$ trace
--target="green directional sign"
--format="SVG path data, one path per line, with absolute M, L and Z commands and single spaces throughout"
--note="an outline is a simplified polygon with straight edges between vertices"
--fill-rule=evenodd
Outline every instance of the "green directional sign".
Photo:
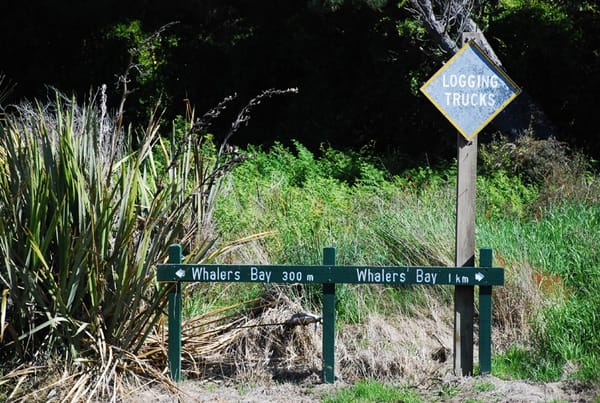
M 270 265 L 213 265 L 191 264 L 158 264 L 157 281 L 204 282 L 249 282 L 272 283 L 313 283 L 317 284 L 334 283 L 409 285 L 444 285 L 481 286 L 502 285 L 504 281 L 504 271 L 499 268 L 475 268 L 421 267 L 388 267 L 366 266 L 304 266 Z
M 333 383 L 335 379 L 335 291 L 337 283 L 404 285 L 432 285 L 479 286 L 480 296 L 479 316 L 480 372 L 485 373 L 491 371 L 491 330 L 492 286 L 504 284 L 504 272 L 502 268 L 492 267 L 492 251 L 488 248 L 482 248 L 480 253 L 481 267 L 467 267 L 361 266 L 336 266 L 335 247 L 323 248 L 323 265 L 226 265 L 204 264 L 183 264 L 181 245 L 170 245 L 169 250 L 169 263 L 157 265 L 157 281 L 162 282 L 170 282 L 168 296 L 169 335 L 168 342 L 169 369 L 173 379 L 178 382 L 181 378 L 181 332 L 182 282 L 228 282 L 293 283 L 322 284 L 323 294 L 323 316 L 312 318 L 322 322 L 322 340 L 323 382 Z

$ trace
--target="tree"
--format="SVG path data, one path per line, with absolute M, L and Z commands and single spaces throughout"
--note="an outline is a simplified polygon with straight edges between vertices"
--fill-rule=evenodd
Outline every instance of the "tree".
M 496 65 L 503 68 L 503 63 L 497 55 L 487 39 L 481 28 L 474 18 L 478 15 L 481 19 L 486 13 L 490 14 L 498 5 L 498 1 L 487 2 L 480 0 L 407 0 L 403 4 L 423 26 L 433 41 L 446 53 L 453 55 L 460 49 L 463 34 L 471 32 L 478 33 L 478 44 Z M 494 124 L 505 134 L 515 137 L 530 129 L 539 137 L 548 137 L 556 135 L 557 129 L 541 108 L 525 90 L 521 95 L 495 119 Z
M 243 100 L 267 88 L 299 87 L 299 96 L 278 99 L 260 110 L 250 126 L 235 136 L 240 143 L 266 144 L 297 139 L 315 151 L 323 141 L 335 147 L 358 147 L 374 144 L 379 151 L 402 152 L 407 163 L 448 157 L 444 134 L 449 131 L 443 117 L 419 94 L 418 88 L 460 46 L 460 32 L 477 29 L 484 32 L 490 46 L 511 77 L 526 89 L 493 123 L 509 134 L 532 125 L 538 135 L 552 132 L 540 127 L 541 118 L 531 119 L 534 102 L 525 102 L 531 95 L 561 131 L 556 136 L 586 150 L 596 158 L 600 157 L 600 124 L 596 96 L 600 88 L 600 52 L 597 39 L 600 35 L 600 6 L 597 0 L 427 0 L 318 0 L 287 2 L 275 1 L 255 2 L 243 0 L 151 2 L 139 0 L 120 2 L 109 0 L 101 2 L 54 2 L 50 5 L 27 2 L 0 2 L 0 47 L 7 55 L 0 64 L 5 80 L 15 84 L 2 103 L 5 107 L 21 100 L 52 96 L 45 85 L 82 97 L 106 83 L 109 102 L 118 101 L 123 89 L 114 84 L 130 63 L 128 50 L 138 48 L 139 42 L 172 21 L 179 21 L 133 61 L 147 74 L 130 76 L 137 90 L 128 100 L 128 118 L 142 117 L 160 93 L 166 120 L 180 114 L 188 101 L 203 111 L 234 92 Z M 225 117 L 214 124 L 226 129 L 230 121 Z

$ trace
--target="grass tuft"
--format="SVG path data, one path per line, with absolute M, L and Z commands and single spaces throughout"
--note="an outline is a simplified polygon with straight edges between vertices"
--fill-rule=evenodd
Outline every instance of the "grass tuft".
M 411 403 L 422 402 L 418 393 L 408 387 L 398 387 L 386 385 L 374 380 L 363 380 L 350 387 L 341 389 L 334 393 L 324 398 L 323 401 L 328 403 L 349 402 L 402 402 Z

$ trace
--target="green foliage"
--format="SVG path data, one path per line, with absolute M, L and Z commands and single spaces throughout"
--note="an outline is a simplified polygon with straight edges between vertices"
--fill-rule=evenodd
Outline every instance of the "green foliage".
M 358 151 L 348 150 L 344 152 L 328 147 L 326 148 L 322 146 L 321 151 L 322 155 L 318 162 L 323 166 L 323 174 L 328 177 L 334 178 L 350 185 L 359 184 L 367 186 L 385 186 L 387 178 L 387 176 L 380 163 L 372 154 L 373 150 L 369 147 L 364 147 Z
M 210 230 L 212 202 L 234 155 L 218 155 L 207 160 L 196 150 L 203 141 L 203 136 L 188 131 L 179 142 L 172 138 L 169 148 L 158 137 L 158 127 L 152 120 L 146 131 L 140 133 L 138 147 L 134 149 L 123 140 L 124 134 L 115 129 L 115 123 L 104 114 L 104 107 L 92 99 L 88 105 L 80 106 L 58 94 L 56 102 L 46 107 L 38 104 L 21 106 L 18 114 L 6 115 L 1 123 L 0 196 L 0 287 L 2 291 L 2 345 L 0 353 L 6 360 L 38 358 L 41 350 L 46 355 L 60 354 L 70 359 L 90 358 L 90 362 L 99 362 L 95 354 L 107 354 L 106 348 L 116 347 L 119 351 L 137 351 L 160 316 L 165 304 L 165 287 L 157 288 L 152 265 L 165 260 L 168 246 L 174 242 L 183 243 L 188 260 L 212 259 L 227 248 L 213 248 L 215 240 Z
M 520 0 L 500 1 L 500 6 L 491 19 L 488 37 L 503 38 L 495 44 L 496 51 L 509 71 L 515 71 L 513 77 L 517 82 L 526 83 L 529 89 L 537 88 L 530 93 L 543 105 L 544 110 L 568 137 L 562 138 L 573 144 L 573 135 L 580 130 L 593 131 L 597 123 L 592 123 L 594 110 L 587 95 L 583 99 L 571 90 L 579 87 L 585 95 L 588 91 L 584 88 L 593 88 L 600 83 L 599 78 L 590 74 L 590 69 L 596 69 L 600 61 L 597 51 L 598 23 L 600 19 L 597 2 L 585 1 Z M 590 138 L 591 143 L 584 145 L 596 147 L 599 140 Z M 557 86 L 549 86 L 548 83 L 559 83 L 565 91 L 557 90 Z M 547 69 L 547 62 L 552 63 L 553 69 Z M 546 137 L 549 133 L 536 133 Z
M 137 97 L 137 101 L 144 107 L 143 111 L 144 115 L 157 104 L 162 95 L 167 94 L 165 86 L 165 80 L 169 51 L 178 46 L 178 38 L 174 35 L 164 35 L 164 31 L 174 24 L 170 23 L 153 32 L 145 32 L 142 27 L 142 22 L 136 19 L 125 23 L 118 23 L 111 28 L 106 35 L 108 39 L 115 39 L 124 43 L 127 47 L 130 59 L 123 75 L 118 79 L 125 97 L 139 89 L 143 90 L 145 96 Z M 129 86 L 130 80 L 135 82 L 134 89 Z
M 562 373 L 562 366 L 557 362 L 544 355 L 543 352 L 532 352 L 519 347 L 513 347 L 501 354 L 498 354 L 492 357 L 492 371 L 494 375 L 504 379 L 510 379 L 514 378 L 521 379 L 532 379 L 540 381 L 553 381 L 559 378 Z
M 582 291 L 590 290 L 593 283 L 595 269 L 600 261 L 600 255 L 597 248 L 600 243 L 600 237 L 595 229 L 595 225 L 598 221 L 598 204 L 587 205 L 578 203 L 568 203 L 559 205 L 541 211 L 541 217 L 532 217 L 527 220 L 519 220 L 481 221 L 480 241 L 502 251 L 505 256 L 509 256 L 518 261 L 528 261 L 534 266 L 550 273 L 560 275 L 567 285 Z
M 348 388 L 341 389 L 324 398 L 323 401 L 328 403 L 347 402 L 408 402 L 422 402 L 417 392 L 407 387 L 398 387 L 386 385 L 374 380 L 363 380 Z
M 135 239 L 138 215 L 152 217 L 157 213 L 151 207 L 153 189 L 148 189 L 142 168 L 146 159 L 150 157 L 149 149 L 152 139 L 137 153 L 118 155 L 114 147 L 111 154 L 103 154 L 103 147 L 111 145 L 110 138 L 102 138 L 101 124 L 92 110 L 78 110 L 74 104 L 65 106 L 59 99 L 53 115 L 46 116 L 41 107 L 23 111 L 24 119 L 12 118 L 3 127 L 2 146 L 8 157 L 2 164 L 2 215 L 0 219 L 0 232 L 2 236 L 2 286 L 8 288 L 12 304 L 8 313 L 9 331 L 13 336 L 9 345 L 23 356 L 28 356 L 46 340 L 48 353 L 62 347 L 75 357 L 85 350 L 81 339 L 105 333 L 110 344 L 119 340 L 123 347 L 135 349 L 138 336 L 146 332 L 156 315 L 148 309 L 134 324 L 138 307 L 147 296 L 149 265 L 145 258 L 155 259 L 163 253 L 152 249 L 148 237 L 154 230 L 151 225 L 145 237 Z M 155 300 L 150 308 L 157 309 Z M 29 305 L 36 308 L 32 315 Z
M 538 192 L 535 186 L 524 184 L 519 176 L 511 176 L 504 171 L 499 170 L 492 173 L 488 176 L 480 176 L 477 178 L 478 204 L 478 214 L 492 219 L 504 219 L 512 217 L 517 219 L 529 216 L 534 202 L 538 200 Z
M 536 349 L 508 352 L 501 373 L 512 376 L 551 379 L 561 375 L 563 366 L 575 365 L 574 376 L 583 379 L 597 378 L 598 336 L 598 301 L 593 294 L 599 287 L 596 270 L 600 265 L 599 215 L 597 176 L 584 168 L 582 157 L 552 140 L 544 142 L 525 139 L 515 144 L 495 142 L 484 148 L 482 167 L 477 184 L 477 245 L 491 246 L 507 264 L 507 284 L 516 298 L 497 302 L 511 305 L 497 306 L 498 312 L 522 310 L 520 319 L 501 319 L 533 330 L 528 336 Z M 271 263 L 292 264 L 320 264 L 323 246 L 337 246 L 338 264 L 395 265 L 453 265 L 455 190 L 456 165 L 438 168 L 428 166 L 410 169 L 392 178 L 368 158 L 326 149 L 318 157 L 297 143 L 295 153 L 278 144 L 270 152 L 254 148 L 249 151 L 252 155 L 234 173 L 227 197 L 220 200 L 215 213 L 223 236 L 273 230 L 275 235 L 260 242 Z M 337 311 L 340 324 L 362 322 L 370 312 L 419 314 L 432 300 L 452 305 L 452 290 L 448 287 L 395 287 L 338 285 Z M 553 203 L 549 204 L 548 190 L 565 181 L 557 170 L 575 180 L 577 175 L 586 177 L 561 198 L 559 193 L 553 193 Z M 320 304 L 320 288 L 295 286 L 290 289 L 308 305 Z M 535 273 L 554 282 L 549 285 L 532 285 L 542 287 L 542 299 L 527 294 Z M 525 373 L 520 368 L 539 358 L 539 366 Z M 523 277 L 521 267 L 527 267 L 534 272 Z M 559 156 L 562 165 L 547 160 Z M 526 145 L 533 155 L 525 155 Z
M 553 361 L 562 365 L 574 365 L 568 376 L 583 380 L 595 380 L 600 378 L 600 371 L 598 364 L 600 357 L 600 338 L 597 332 L 600 327 L 600 319 L 597 311 L 600 301 L 597 295 L 597 288 L 594 291 L 572 296 L 567 303 L 561 306 L 551 306 L 544 313 L 544 323 L 538 336 L 540 343 L 539 349 Z M 598 287 L 598 281 L 592 280 L 593 286 Z
M 590 159 L 579 152 L 574 152 L 564 143 L 552 138 L 545 140 L 536 139 L 528 135 L 523 135 L 511 143 L 504 137 L 497 138 L 487 144 L 482 145 L 480 155 L 482 177 L 478 177 L 479 181 L 493 186 L 484 186 L 489 198 L 498 201 L 495 207 L 521 217 L 528 214 L 536 214 L 541 209 L 568 200 L 586 203 L 594 203 L 598 201 L 600 182 L 593 172 Z M 490 177 L 495 178 L 495 183 L 488 182 Z M 497 211 L 485 212 L 488 214 Z
M 230 197 L 222 199 L 218 209 L 220 228 L 225 234 L 261 227 L 276 230 L 279 237 L 267 241 L 273 260 L 292 263 L 305 262 L 320 263 L 318 259 L 324 246 L 333 241 L 338 233 L 345 233 L 345 225 L 352 225 L 348 219 L 348 212 L 354 209 L 353 204 L 358 197 L 353 194 L 356 188 L 351 183 L 362 184 L 369 187 L 382 180 L 383 174 L 365 159 L 346 157 L 341 153 L 328 150 L 325 157 L 318 159 L 302 145 L 296 143 L 297 153 L 293 153 L 281 145 L 277 145 L 268 153 L 255 148 L 249 150 L 248 159 L 236 172 Z M 309 238 L 301 239 L 304 234 L 311 234 Z
M 521 11 L 528 9 L 530 10 L 534 10 L 548 22 L 557 22 L 563 24 L 569 24 L 569 17 L 564 6 L 556 2 L 551 1 L 529 0 L 504 0 L 500 2 L 503 12 L 507 13 Z
M 397 21 L 396 26 L 399 36 L 405 36 L 412 39 L 416 41 L 423 40 L 426 34 L 426 30 L 420 22 L 416 20 L 411 18 L 410 19 L 406 19 Z M 404 5 L 400 3 L 399 7 L 404 7 Z
M 453 164 L 448 167 L 440 167 L 436 168 L 429 165 L 421 166 L 404 170 L 399 176 L 395 178 L 395 182 L 400 186 L 417 189 L 437 189 L 446 185 L 453 185 L 456 181 L 456 164 Z
M 376 166 L 368 156 L 325 149 L 319 158 L 297 143 L 295 154 L 278 144 L 269 152 L 253 149 L 248 152 L 252 155 L 235 172 L 229 195 L 221 199 L 215 213 L 223 237 L 266 230 L 275 230 L 275 235 L 263 241 L 263 248 L 268 250 L 271 263 L 290 264 L 319 264 L 323 247 L 334 245 L 338 250 L 338 264 L 409 264 L 420 265 L 451 264 L 451 242 L 453 223 L 452 193 L 442 190 L 443 174 L 437 173 L 430 178 L 423 174 L 422 184 L 412 185 L 405 189 L 386 179 L 387 174 Z M 422 290 L 411 292 L 402 287 L 385 289 L 386 298 L 382 300 L 379 288 L 367 288 L 357 294 L 355 287 L 340 285 L 338 289 L 338 319 L 347 323 L 361 322 L 369 309 L 390 312 L 392 304 L 384 301 L 400 302 L 409 311 L 414 305 L 411 301 L 426 299 L 428 293 L 438 293 L 449 299 L 448 290 Z M 318 304 L 320 300 L 320 288 L 307 286 L 293 289 L 309 304 Z M 432 193 L 424 192 L 423 188 L 431 189 Z
M 441 386 L 441 390 L 439 392 L 440 397 L 444 399 L 451 399 L 455 397 L 459 392 L 460 390 L 458 386 L 445 383 Z
M 600 208 L 597 202 L 590 205 L 564 201 L 563 204 L 544 209 L 540 218 L 533 217 L 526 220 L 506 219 L 480 222 L 479 237 L 481 242 L 491 246 L 515 262 L 528 262 L 542 273 L 546 273 L 552 280 L 549 291 L 559 294 L 557 304 L 546 307 L 533 307 L 541 310 L 541 320 L 532 315 L 532 320 L 537 320 L 535 327 L 535 344 L 540 349 L 529 353 L 535 357 L 542 353 L 542 361 L 560 368 L 568 362 L 575 362 L 579 372 L 577 376 L 581 378 L 597 377 L 597 357 L 600 357 L 600 342 L 596 330 L 600 325 L 599 317 L 595 313 L 598 309 L 600 301 L 596 296 L 596 291 L 600 285 L 597 274 L 597 269 L 600 265 L 600 236 L 597 232 Z M 558 372 L 543 367 L 538 376 L 536 371 L 528 375 L 545 377 Z M 514 376 L 522 376 L 518 371 Z
M 545 139 L 538 139 L 530 134 L 525 134 L 510 142 L 504 137 L 495 137 L 489 144 L 483 144 L 480 151 L 481 171 L 487 175 L 499 171 L 504 171 L 513 176 L 519 176 L 526 184 L 544 185 L 557 187 L 562 186 L 571 181 L 578 183 L 578 177 L 589 177 L 589 159 L 580 153 L 572 151 L 567 144 L 554 138 Z M 549 183 L 554 180 L 559 183 Z
M 479 392 L 485 392 L 490 391 L 495 389 L 495 385 L 491 382 L 486 380 L 477 380 L 473 383 L 473 387 L 474 391 Z
M 107 34 L 108 38 L 114 38 L 124 41 L 128 47 L 133 60 L 140 72 L 139 79 L 139 84 L 147 84 L 152 81 L 160 78 L 157 75 L 167 63 L 167 54 L 166 49 L 177 46 L 178 42 L 174 35 L 165 36 L 161 35 L 161 31 L 157 31 L 153 33 L 144 32 L 142 28 L 142 24 L 140 20 L 132 20 L 127 23 L 118 23 Z
M 454 140 L 443 117 L 418 92 L 419 87 L 446 58 L 408 8 L 408 1 L 346 0 L 296 2 L 268 1 L 253 3 L 225 0 L 195 5 L 184 2 L 148 2 L 132 0 L 124 7 L 109 1 L 86 4 L 45 3 L 29 9 L 19 2 L 6 3 L 0 14 L 0 37 L 6 54 L 28 54 L 28 64 L 15 57 L 4 57 L 3 70 L 18 85 L 9 101 L 45 94 L 44 83 L 70 93 L 87 93 L 91 83 L 105 83 L 110 87 L 129 64 L 127 50 L 143 49 L 134 61 L 143 75 L 131 78 L 131 86 L 139 88 L 129 99 L 140 97 L 141 105 L 131 102 L 127 113 L 134 114 L 136 108 L 146 111 L 159 94 L 172 100 L 167 121 L 180 112 L 179 100 L 190 99 L 203 110 L 236 91 L 243 97 L 281 83 L 301 87 L 301 94 L 293 100 L 267 106 L 281 118 L 271 120 L 268 113 L 245 131 L 243 142 L 270 144 L 276 138 L 287 143 L 293 137 L 315 151 L 324 140 L 338 147 L 359 147 L 374 140 L 379 150 L 395 149 L 414 159 L 427 153 L 431 161 L 451 155 Z M 597 1 L 509 0 L 471 3 L 475 19 L 514 80 L 524 86 L 569 141 L 597 152 L 599 143 L 594 97 L 600 87 L 598 69 L 600 13 Z M 158 36 L 153 35 L 172 20 L 180 22 Z
M 223 308 L 233 306 L 247 301 L 251 301 L 264 296 L 265 290 L 263 284 L 231 283 L 222 283 L 206 284 L 199 283 L 186 286 L 184 290 L 186 297 L 182 301 L 182 316 L 184 320 L 200 316 L 207 313 Z M 230 309 L 230 314 L 234 314 L 245 309 L 247 304 L 241 304 L 238 309 Z

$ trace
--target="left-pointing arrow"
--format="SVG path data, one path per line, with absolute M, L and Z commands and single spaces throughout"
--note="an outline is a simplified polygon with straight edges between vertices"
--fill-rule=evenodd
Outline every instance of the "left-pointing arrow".
M 184 277 L 185 273 L 185 270 L 181 269 L 179 269 L 175 274 L 176 276 L 180 278 Z

